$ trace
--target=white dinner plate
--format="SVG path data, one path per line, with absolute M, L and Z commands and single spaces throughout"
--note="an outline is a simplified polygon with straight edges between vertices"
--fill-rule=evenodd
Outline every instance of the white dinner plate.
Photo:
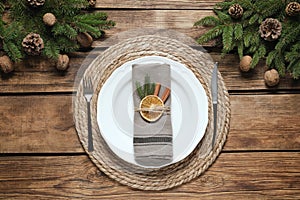
M 134 114 L 132 92 L 133 92 L 131 80 L 132 76 L 132 64 L 143 63 L 165 63 L 171 65 L 171 109 L 172 113 L 171 116 L 173 131 L 173 160 L 170 164 L 180 161 L 190 154 L 201 140 L 204 135 L 208 121 L 208 102 L 205 90 L 192 71 L 182 64 L 165 57 L 157 56 L 145 56 L 125 63 L 114 71 L 106 81 L 102 87 L 98 96 L 97 105 L 97 120 L 100 130 L 102 136 L 105 140 L 112 151 L 123 160 L 136 165 L 141 166 L 135 162 L 134 158 L 133 137 L 133 118 Z

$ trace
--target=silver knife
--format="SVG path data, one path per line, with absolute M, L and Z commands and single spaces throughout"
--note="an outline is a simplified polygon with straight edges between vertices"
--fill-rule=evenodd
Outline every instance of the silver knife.
M 211 89 L 212 94 L 213 112 L 213 131 L 212 144 L 212 148 L 214 147 L 215 143 L 216 134 L 217 130 L 217 114 L 218 96 L 218 63 L 216 62 L 214 66 L 213 73 L 212 72 Z

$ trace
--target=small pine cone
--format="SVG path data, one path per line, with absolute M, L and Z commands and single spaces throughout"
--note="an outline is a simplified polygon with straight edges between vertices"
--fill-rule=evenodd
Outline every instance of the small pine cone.
M 14 67 L 12 62 L 8 56 L 4 55 L 5 56 L 1 56 L 0 59 L 0 66 L 1 70 L 5 73 L 8 73 L 14 70 Z
M 44 5 L 45 1 L 46 0 L 27 0 L 27 2 L 28 2 L 30 6 L 35 7 L 39 7 Z
M 299 14 L 300 12 L 300 3 L 296 2 L 290 2 L 286 7 L 285 11 L 287 15 L 291 16 L 295 16 Z
M 276 19 L 270 18 L 266 18 L 261 24 L 259 28 L 259 32 L 260 32 L 262 38 L 268 41 L 273 41 L 277 39 L 278 39 L 281 34 L 282 28 L 281 22 Z
M 62 55 L 61 53 L 58 58 L 57 65 L 56 63 L 56 68 L 61 71 L 62 71 L 66 70 L 69 66 L 69 57 L 65 54 Z
M 96 4 L 96 0 L 88 0 L 90 8 L 91 7 L 95 7 Z
M 32 56 L 39 55 L 44 47 L 44 43 L 42 38 L 41 38 L 39 34 L 34 33 L 30 33 L 24 38 L 22 42 L 22 46 L 25 52 L 29 55 L 34 55 Z
M 93 39 L 91 35 L 86 32 L 82 32 L 84 33 L 79 33 L 77 36 L 77 41 L 83 49 L 84 48 L 90 48 L 93 42 Z
M 228 10 L 229 15 L 233 18 L 236 19 L 237 19 L 241 18 L 243 14 L 243 9 L 241 5 L 237 4 L 233 4 L 233 6 L 232 4 Z
M 266 71 L 264 75 L 264 78 L 266 85 L 271 87 L 275 86 L 279 83 L 280 79 L 278 71 L 274 69 L 272 69 L 267 71 Z
M 50 13 L 46 13 L 43 17 L 43 22 L 48 26 L 53 26 L 56 22 L 56 18 L 54 14 Z

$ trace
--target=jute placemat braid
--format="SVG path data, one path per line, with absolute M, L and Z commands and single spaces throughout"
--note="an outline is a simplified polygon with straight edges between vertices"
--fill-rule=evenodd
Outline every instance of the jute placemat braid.
M 79 84 L 73 105 L 74 109 L 74 117 L 76 129 L 80 140 L 86 152 L 98 168 L 111 178 L 125 185 L 143 190 L 162 190 L 174 187 L 190 181 L 205 172 L 208 168 L 215 160 L 220 153 L 225 142 L 229 131 L 230 111 L 230 105 L 229 96 L 222 77 L 220 73 L 218 75 L 219 80 L 218 85 L 219 89 L 218 94 L 218 119 L 216 143 L 212 150 L 211 144 L 213 129 L 213 119 L 211 95 L 210 89 L 213 64 L 209 54 L 195 50 L 179 41 L 168 38 L 157 36 L 142 36 L 122 41 L 122 42 L 112 46 L 96 58 L 90 65 L 84 73 L 84 77 L 91 77 L 95 86 L 95 92 L 92 99 L 92 120 L 94 144 L 94 152 L 87 152 L 87 129 L 87 120 L 86 103 L 83 94 L 82 80 Z M 116 69 L 127 62 L 144 56 L 160 56 L 168 58 L 183 64 L 193 72 L 205 90 L 208 98 L 209 110 L 209 120 L 204 137 L 192 153 L 187 157 L 181 161 L 159 169 L 149 169 L 140 167 L 126 162 L 121 159 L 112 152 L 101 135 L 97 122 L 97 101 L 99 92 L 105 82 Z

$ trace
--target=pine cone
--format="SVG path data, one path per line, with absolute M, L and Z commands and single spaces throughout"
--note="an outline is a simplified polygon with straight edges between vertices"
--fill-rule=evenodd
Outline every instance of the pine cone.
M 96 0 L 88 0 L 90 7 L 94 7 L 96 4 Z
M 24 38 L 22 42 L 22 46 L 25 52 L 29 55 L 39 55 L 44 47 L 44 43 L 42 38 L 41 38 L 39 34 L 34 33 L 30 33 Z
M 261 24 L 259 28 L 259 31 L 261 35 L 261 37 L 268 41 L 273 41 L 277 39 L 281 35 L 282 27 L 281 22 L 276 19 L 270 18 L 266 18 Z
M 229 15 L 233 18 L 236 19 L 237 19 L 241 18 L 243 14 L 243 9 L 241 5 L 237 4 L 233 4 L 233 6 L 232 4 L 228 10 Z
M 31 5 L 29 6 L 36 7 L 43 6 L 45 2 L 45 0 L 27 0 L 27 2 Z
M 285 11 L 287 15 L 291 16 L 295 16 L 299 14 L 300 12 L 300 3 L 296 2 L 290 2 L 286 7 Z

